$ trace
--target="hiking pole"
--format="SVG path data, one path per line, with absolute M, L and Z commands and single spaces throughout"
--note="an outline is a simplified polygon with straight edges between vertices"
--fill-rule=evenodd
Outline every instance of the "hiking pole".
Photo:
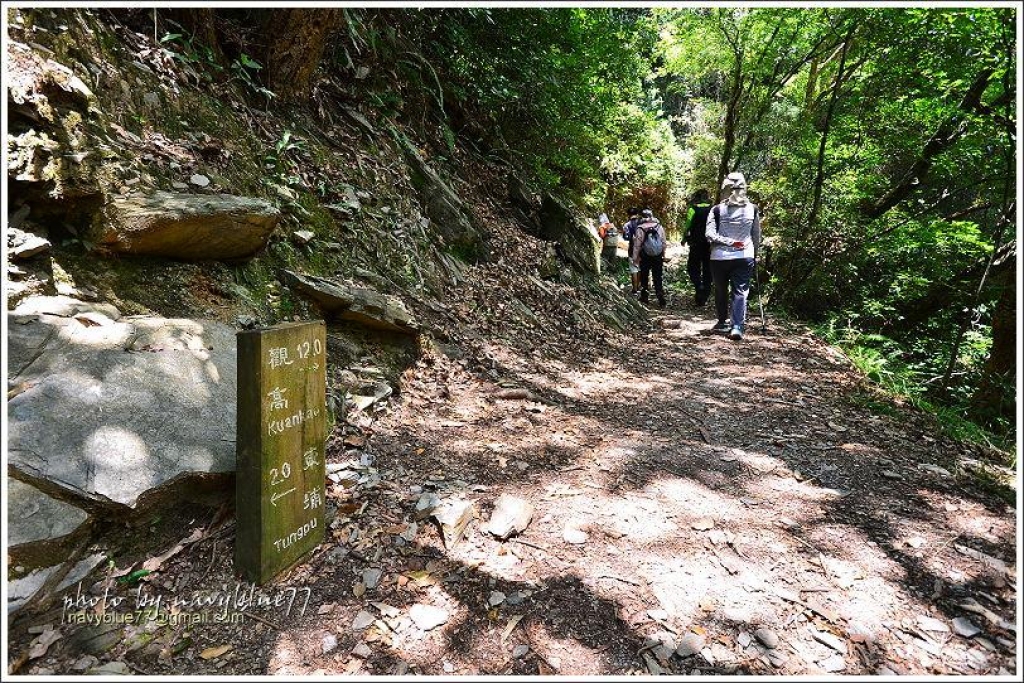
M 758 273 L 758 264 L 755 259 L 754 266 L 754 276 L 755 286 L 757 290 L 758 300 L 761 319 L 762 324 L 761 329 L 761 333 L 764 334 L 766 327 L 763 304 L 761 287 L 759 282 Z

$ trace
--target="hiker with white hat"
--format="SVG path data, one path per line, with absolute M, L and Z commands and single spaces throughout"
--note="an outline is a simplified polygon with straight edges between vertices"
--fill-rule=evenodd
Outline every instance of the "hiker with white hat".
M 717 322 L 711 331 L 719 333 L 727 333 L 732 340 L 742 340 L 745 324 L 747 301 L 755 260 L 761 239 L 760 220 L 758 207 L 748 200 L 746 180 L 742 173 L 732 172 L 723 181 L 722 190 L 728 192 L 727 196 L 709 213 L 706 226 L 706 235 L 711 247 L 711 269 L 715 290 L 715 302 Z

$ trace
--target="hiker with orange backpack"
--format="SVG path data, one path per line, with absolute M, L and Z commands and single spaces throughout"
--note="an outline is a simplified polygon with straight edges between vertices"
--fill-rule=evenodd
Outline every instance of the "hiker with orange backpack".
M 619 232 L 615 225 L 610 220 L 606 214 L 602 213 L 599 218 L 600 225 L 598 229 L 598 235 L 602 242 L 601 258 L 604 264 L 605 270 L 609 271 L 614 267 L 617 253 L 619 238 Z

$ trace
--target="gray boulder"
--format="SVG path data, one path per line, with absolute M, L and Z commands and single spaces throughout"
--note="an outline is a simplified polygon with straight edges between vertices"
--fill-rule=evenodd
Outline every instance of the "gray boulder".
M 24 478 L 61 492 L 62 497 L 82 498 L 83 505 L 118 510 L 150 506 L 185 489 L 226 483 L 235 466 L 236 356 L 235 330 L 218 322 L 139 317 L 99 325 L 72 317 L 44 314 L 33 316 L 8 314 L 11 355 L 8 412 L 9 465 Z
M 97 246 L 111 251 L 135 255 L 159 256 L 188 260 L 217 260 L 243 258 L 254 254 L 265 246 L 280 217 L 278 209 L 264 200 L 230 195 L 197 195 L 159 191 L 149 195 L 118 199 L 109 203 L 98 213 L 91 230 L 92 239 Z
M 410 334 L 417 334 L 419 327 L 400 299 L 382 294 L 371 288 L 351 286 L 324 278 L 300 274 L 282 268 L 277 275 L 283 284 L 311 299 L 328 315 L 341 320 L 353 321 L 366 327 Z

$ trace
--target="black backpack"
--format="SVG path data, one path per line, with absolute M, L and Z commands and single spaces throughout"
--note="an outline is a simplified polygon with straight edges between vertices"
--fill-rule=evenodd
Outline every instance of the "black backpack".
M 653 257 L 663 256 L 666 246 L 665 241 L 657 229 L 661 225 L 656 219 L 651 218 L 643 221 L 638 228 L 644 232 L 641 248 L 643 253 Z

